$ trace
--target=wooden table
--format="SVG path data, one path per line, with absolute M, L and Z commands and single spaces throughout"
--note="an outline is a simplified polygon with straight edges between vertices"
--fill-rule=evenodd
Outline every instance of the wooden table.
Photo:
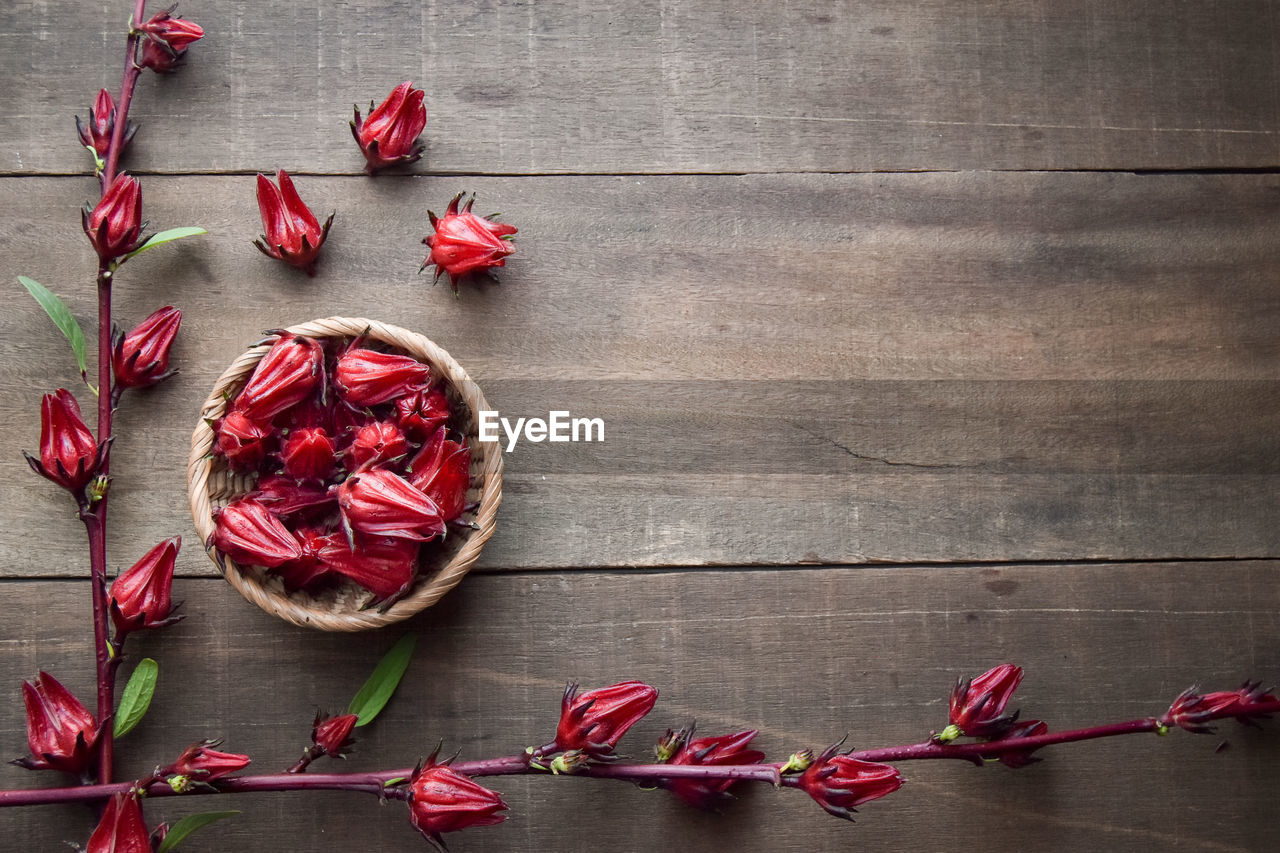
M 1028 668 L 1018 704 L 1054 729 L 1161 713 L 1185 686 L 1230 690 L 1246 677 L 1280 682 L 1280 344 L 1280 5 L 1274 2 L 1115 4 L 1077 0 L 882 3 L 191 3 L 182 10 L 208 30 L 180 74 L 142 81 L 133 114 L 142 127 L 126 163 L 143 180 L 146 216 L 161 227 L 201 224 L 211 235 L 130 262 L 117 284 L 117 315 L 131 322 L 169 301 L 185 311 L 177 380 L 127 401 L 118 418 L 110 564 L 120 568 L 166 535 L 186 536 L 176 587 L 188 619 L 132 648 L 162 662 L 157 706 L 121 747 L 122 774 L 142 774 L 201 736 L 222 736 L 263 770 L 286 767 L 306 743 L 314 708 L 338 709 L 401 631 L 339 637 L 291 627 L 254 609 L 218 578 L 191 531 L 183 472 L 189 434 L 213 378 L 264 329 L 327 315 L 374 316 L 428 334 L 469 369 L 504 416 L 543 416 L 552 408 L 605 419 L 603 444 L 520 444 L 508 457 L 498 531 L 465 584 L 408 625 L 420 650 L 402 690 L 347 763 L 353 769 L 409 765 L 440 741 L 470 758 L 504 754 L 548 738 L 563 683 L 644 679 L 661 688 L 659 707 L 626 743 L 640 757 L 663 729 L 696 719 L 705 734 L 752 726 L 773 757 L 843 737 L 861 747 L 913 742 L 944 724 L 950 684 L 1008 659 Z M 794 792 L 751 790 L 722 817 L 691 812 L 664 793 L 572 779 L 505 781 L 510 821 L 451 839 L 454 850 L 1262 850 L 1274 847 L 1280 730 L 1223 728 L 1218 737 L 1130 738 L 1049 750 L 1033 768 L 906 765 L 907 786 L 843 825 Z M 93 320 L 93 259 L 78 228 L 78 205 L 96 195 L 70 121 L 100 86 L 117 87 L 126 4 L 54 1 L 0 9 L 0 263 L 10 296 L 0 321 L 0 560 L 4 592 L 0 755 L 25 752 L 17 681 L 46 667 L 84 696 L 93 693 L 84 536 L 62 492 L 28 474 L 19 451 L 37 448 L 39 394 L 76 381 L 67 347 L 14 280 L 26 273 L 59 290 L 86 326 Z M 190 840 L 187 850 L 423 850 L 400 807 L 336 793 L 236 797 L 243 815 Z M 520 227 L 519 250 L 497 285 L 466 286 L 459 300 L 418 274 L 427 214 L 463 189 Z M 345 126 L 351 104 L 381 97 L 403 78 L 427 88 L 427 155 L 409 174 L 367 178 Z M 254 172 L 290 169 L 305 200 L 337 220 L 314 280 L 258 255 Z M 0 813 L 6 847 L 55 851 L 88 836 L 87 809 L 43 807 Z M 210 808 L 209 800 L 151 804 L 153 820 Z M 5 765 L 3 787 L 53 783 Z

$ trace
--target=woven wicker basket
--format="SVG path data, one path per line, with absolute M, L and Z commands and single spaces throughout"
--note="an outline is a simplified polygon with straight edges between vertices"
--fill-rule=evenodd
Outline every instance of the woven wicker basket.
M 450 355 L 424 336 L 397 327 L 366 319 L 334 317 L 291 326 L 287 331 L 312 338 L 369 336 L 431 365 L 433 376 L 445 378 L 445 389 L 456 411 L 451 425 L 468 437 L 472 452 L 468 501 L 479 505 L 463 518 L 475 522 L 477 529 L 452 531 L 422 569 L 412 590 L 384 612 L 367 608 L 373 594 L 351 582 L 313 594 L 287 591 L 280 579 L 258 567 L 243 567 L 210 547 L 209 555 L 225 578 L 247 599 L 266 611 L 295 624 L 331 631 L 357 631 L 381 627 L 403 620 L 430 606 L 460 582 L 495 529 L 495 515 L 501 499 L 502 453 L 497 442 L 480 443 L 477 439 L 477 412 L 488 408 L 481 391 Z M 204 405 L 193 437 L 188 469 L 188 488 L 194 524 L 202 542 L 208 543 L 214 531 L 213 510 L 250 489 L 251 481 L 228 470 L 223 462 L 210 455 L 216 437 L 209 423 L 223 416 L 227 399 L 235 396 L 271 345 L 266 343 L 251 348 L 234 361 L 219 378 Z

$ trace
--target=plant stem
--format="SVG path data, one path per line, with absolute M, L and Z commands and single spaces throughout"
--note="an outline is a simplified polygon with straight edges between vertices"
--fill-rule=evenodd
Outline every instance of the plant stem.
M 139 37 L 134 33 L 132 25 L 126 41 L 125 63 L 120 95 L 116 108 L 115 122 L 103 169 L 101 175 L 101 185 L 104 192 L 115 178 L 119 159 L 123 145 L 123 136 L 125 131 L 131 99 L 141 70 L 135 63 L 136 51 Z M 143 22 L 145 13 L 145 0 L 137 0 L 131 23 L 135 26 Z
M 873 762 L 896 762 L 929 759 L 961 759 L 981 763 L 982 759 L 995 758 L 1005 752 L 1027 752 L 1044 746 L 1128 734 L 1156 731 L 1161 726 L 1156 718 L 1149 717 L 1125 722 L 1001 741 L 958 744 L 940 744 L 930 741 L 913 745 L 855 751 L 848 753 L 851 758 Z

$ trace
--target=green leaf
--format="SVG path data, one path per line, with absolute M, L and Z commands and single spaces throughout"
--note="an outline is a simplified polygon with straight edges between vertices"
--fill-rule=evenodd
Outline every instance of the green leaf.
M 70 343 L 82 376 L 87 374 L 85 337 L 80 326 L 70 311 L 57 295 L 38 282 L 26 276 L 19 275 L 18 280 L 25 287 L 41 306 Z
M 160 232 L 152 236 L 143 244 L 127 254 L 121 262 L 138 255 L 157 246 L 187 237 L 208 234 L 207 230 L 200 227 L 179 227 Z
M 358 716 L 356 727 L 367 725 L 380 713 L 396 690 L 410 662 L 416 641 L 416 635 L 406 633 L 379 662 L 371 675 L 352 700 L 347 711 Z
M 158 676 L 158 664 L 154 659 L 143 658 L 134 670 L 123 692 L 114 720 L 114 737 L 119 738 L 131 731 L 143 718 L 149 709 L 154 693 Z
M 169 830 L 157 849 L 157 853 L 167 853 L 175 848 L 191 834 L 204 827 L 220 820 L 238 815 L 240 811 L 220 811 L 203 813 L 187 816 L 176 822 Z

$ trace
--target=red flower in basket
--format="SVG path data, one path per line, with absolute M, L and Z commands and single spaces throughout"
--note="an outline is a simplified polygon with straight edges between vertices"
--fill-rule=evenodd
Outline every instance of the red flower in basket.
M 335 384 L 342 399 L 353 407 L 362 408 L 383 404 L 426 387 L 430 377 L 430 366 L 409 356 L 382 352 L 353 345 L 338 359 L 335 371 Z
M 324 368 L 323 351 L 319 343 L 312 339 L 281 331 L 279 338 L 258 364 L 243 390 L 236 399 L 234 408 L 256 423 L 265 423 L 277 415 L 309 397 L 323 381 Z
M 410 463 L 408 480 L 437 504 L 445 521 L 451 521 L 459 517 L 466 507 L 466 495 L 470 482 L 470 450 L 465 443 L 459 443 L 446 439 L 446 428 L 440 427 L 430 440 L 426 442 Z
M 337 489 L 339 506 L 344 527 L 350 536 L 357 532 L 375 536 L 421 541 L 445 534 L 445 522 L 437 504 L 403 478 L 386 469 L 376 469 L 351 475 Z
M 216 528 L 210 544 L 239 563 L 273 568 L 302 557 L 302 551 L 294 535 L 260 502 L 248 497 L 234 501 L 215 513 Z

